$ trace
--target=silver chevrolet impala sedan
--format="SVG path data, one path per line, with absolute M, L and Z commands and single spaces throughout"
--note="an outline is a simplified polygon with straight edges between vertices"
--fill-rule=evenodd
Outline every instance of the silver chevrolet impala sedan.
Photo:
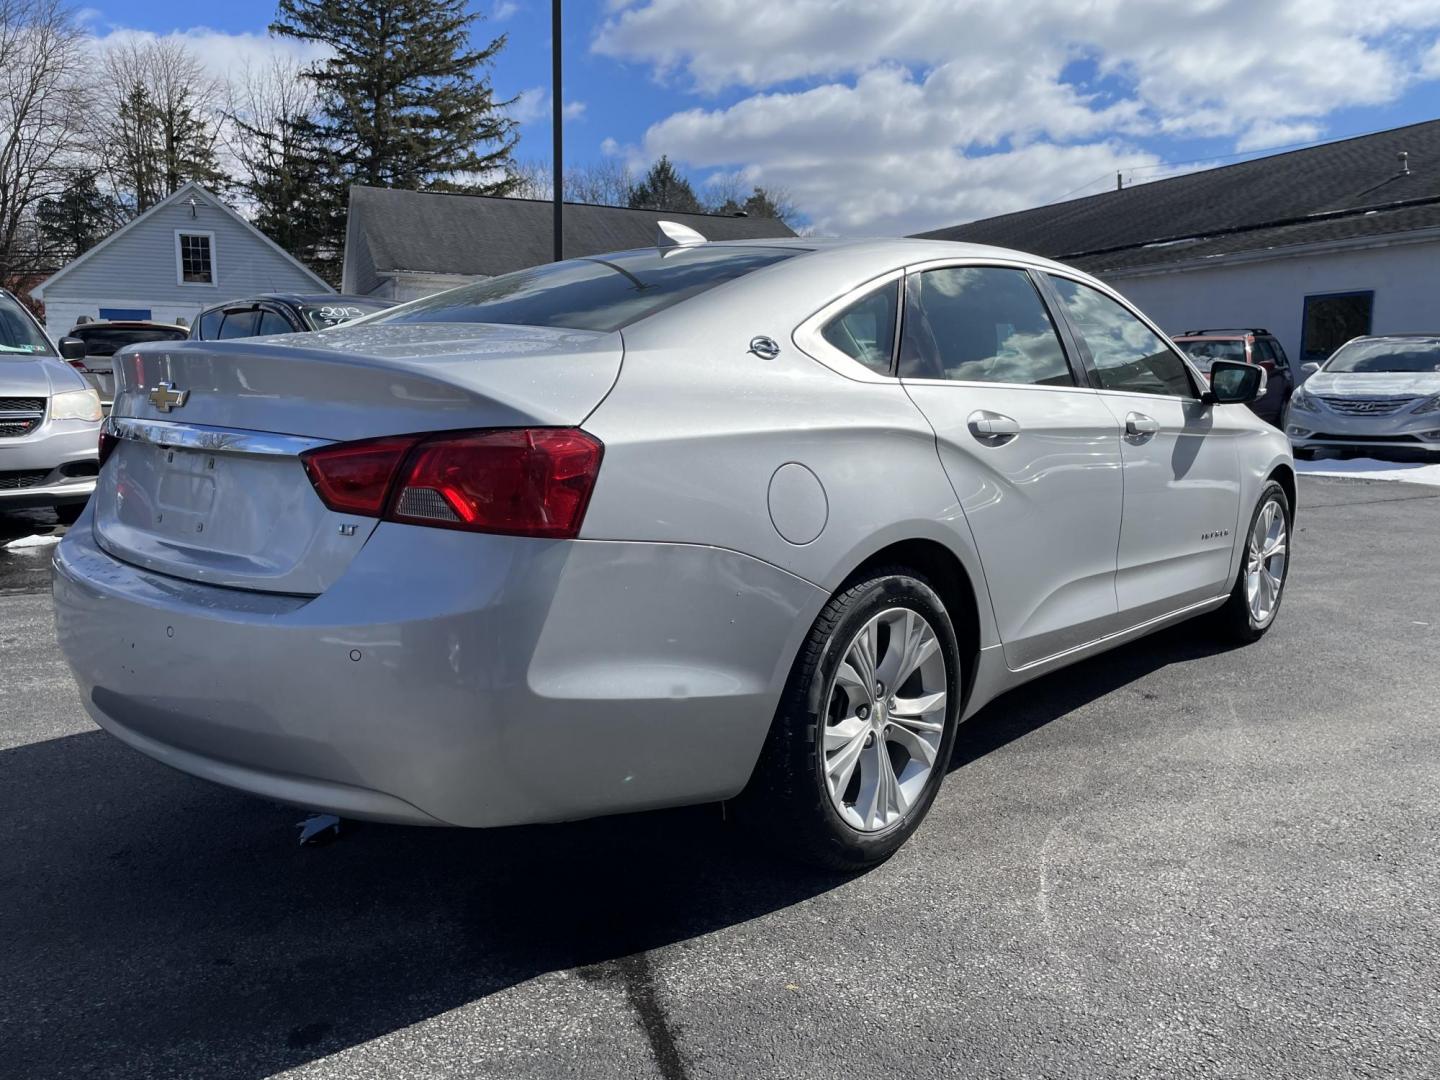
M 96 497 L 54 556 L 58 634 L 93 719 L 130 746 L 193 775 L 299 806 L 396 823 L 498 827 L 724 799 L 797 854 L 834 867 L 865 867 L 891 854 L 921 822 L 941 787 L 958 725 L 1005 689 L 1193 615 L 1246 642 L 1262 636 L 1276 617 L 1287 575 L 1296 479 L 1286 438 L 1243 406 L 1264 390 L 1261 368 L 1217 362 L 1208 386 L 1167 338 L 1111 289 L 1075 270 L 1013 251 L 925 240 L 711 242 L 663 225 L 655 247 L 557 263 L 478 282 L 329 331 L 270 338 L 147 344 L 122 353 Z

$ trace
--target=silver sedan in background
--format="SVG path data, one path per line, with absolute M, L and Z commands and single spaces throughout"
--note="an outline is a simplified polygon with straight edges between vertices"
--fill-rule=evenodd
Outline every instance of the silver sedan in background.
M 1297 457 L 1310 458 L 1320 449 L 1374 454 L 1408 453 L 1440 458 L 1440 334 L 1403 334 L 1357 337 L 1336 350 L 1322 366 L 1314 368 L 1305 383 L 1292 395 L 1284 425 Z
M 37 320 L 8 292 L 0 289 L 0 510 L 52 506 L 63 521 L 74 521 L 94 489 L 98 466 L 98 438 L 102 412 L 99 396 L 76 370 L 66 364 Z
M 144 346 L 123 352 L 97 499 L 57 549 L 54 585 L 59 637 L 93 719 L 131 746 L 194 775 L 301 806 L 393 822 L 497 827 L 731 798 L 764 835 L 828 866 L 863 867 L 890 855 L 916 828 L 940 790 L 958 724 L 1006 689 L 1157 629 L 1202 614 L 1238 640 L 1256 640 L 1275 620 L 1287 575 L 1296 483 L 1286 438 L 1244 407 L 1265 388 L 1262 368 L 1216 362 L 1209 387 L 1168 339 L 1109 287 L 1070 268 L 1012 251 L 931 241 L 706 243 L 687 230 L 664 225 L 653 248 L 561 262 L 475 283 L 319 334 Z

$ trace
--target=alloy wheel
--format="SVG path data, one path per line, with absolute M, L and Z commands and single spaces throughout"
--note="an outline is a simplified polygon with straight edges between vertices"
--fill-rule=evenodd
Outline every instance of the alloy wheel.
M 1287 521 L 1284 509 L 1279 500 L 1272 496 L 1264 504 L 1257 515 L 1248 540 L 1246 582 L 1246 594 L 1251 616 L 1257 625 L 1265 625 L 1273 615 L 1279 601 L 1287 567 L 1288 549 Z
M 880 831 L 900 820 L 922 795 L 935 767 L 946 729 L 948 675 L 945 659 L 934 629 L 922 615 L 908 608 L 894 607 L 870 618 L 849 643 L 829 687 L 823 732 L 825 781 L 833 805 L 847 825 L 864 832 Z

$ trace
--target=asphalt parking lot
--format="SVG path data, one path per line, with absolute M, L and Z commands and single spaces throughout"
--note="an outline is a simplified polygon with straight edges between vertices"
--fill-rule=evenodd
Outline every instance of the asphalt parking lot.
M 102 734 L 85 718 L 53 640 L 45 552 L 0 554 L 0 1077 L 390 1077 L 1289 1076 L 1433 1077 L 1440 1073 L 1440 487 L 1303 477 L 1292 581 L 1276 628 L 1256 647 L 1222 650 L 1192 623 L 1006 695 L 962 729 L 953 770 L 926 826 L 893 861 L 863 876 L 821 876 L 770 861 L 710 807 L 554 827 L 470 833 L 361 825 L 324 848 L 295 846 L 297 812 L 169 772 Z

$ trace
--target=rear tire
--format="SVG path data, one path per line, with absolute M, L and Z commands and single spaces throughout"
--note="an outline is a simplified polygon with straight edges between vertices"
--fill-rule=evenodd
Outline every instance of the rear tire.
M 1225 638 L 1243 644 L 1258 641 L 1273 624 L 1282 601 L 1290 570 L 1290 545 L 1293 535 L 1291 506 L 1284 488 L 1276 481 L 1269 481 L 1262 490 L 1243 538 L 1244 550 L 1239 571 L 1230 597 L 1214 616 L 1216 627 Z
M 819 615 L 797 657 L 756 771 L 737 808 L 745 821 L 794 857 L 828 869 L 853 870 L 874 866 L 897 851 L 924 819 L 944 778 L 953 745 L 961 701 L 961 661 L 953 625 L 940 597 L 921 576 L 902 567 L 874 571 L 840 589 Z

